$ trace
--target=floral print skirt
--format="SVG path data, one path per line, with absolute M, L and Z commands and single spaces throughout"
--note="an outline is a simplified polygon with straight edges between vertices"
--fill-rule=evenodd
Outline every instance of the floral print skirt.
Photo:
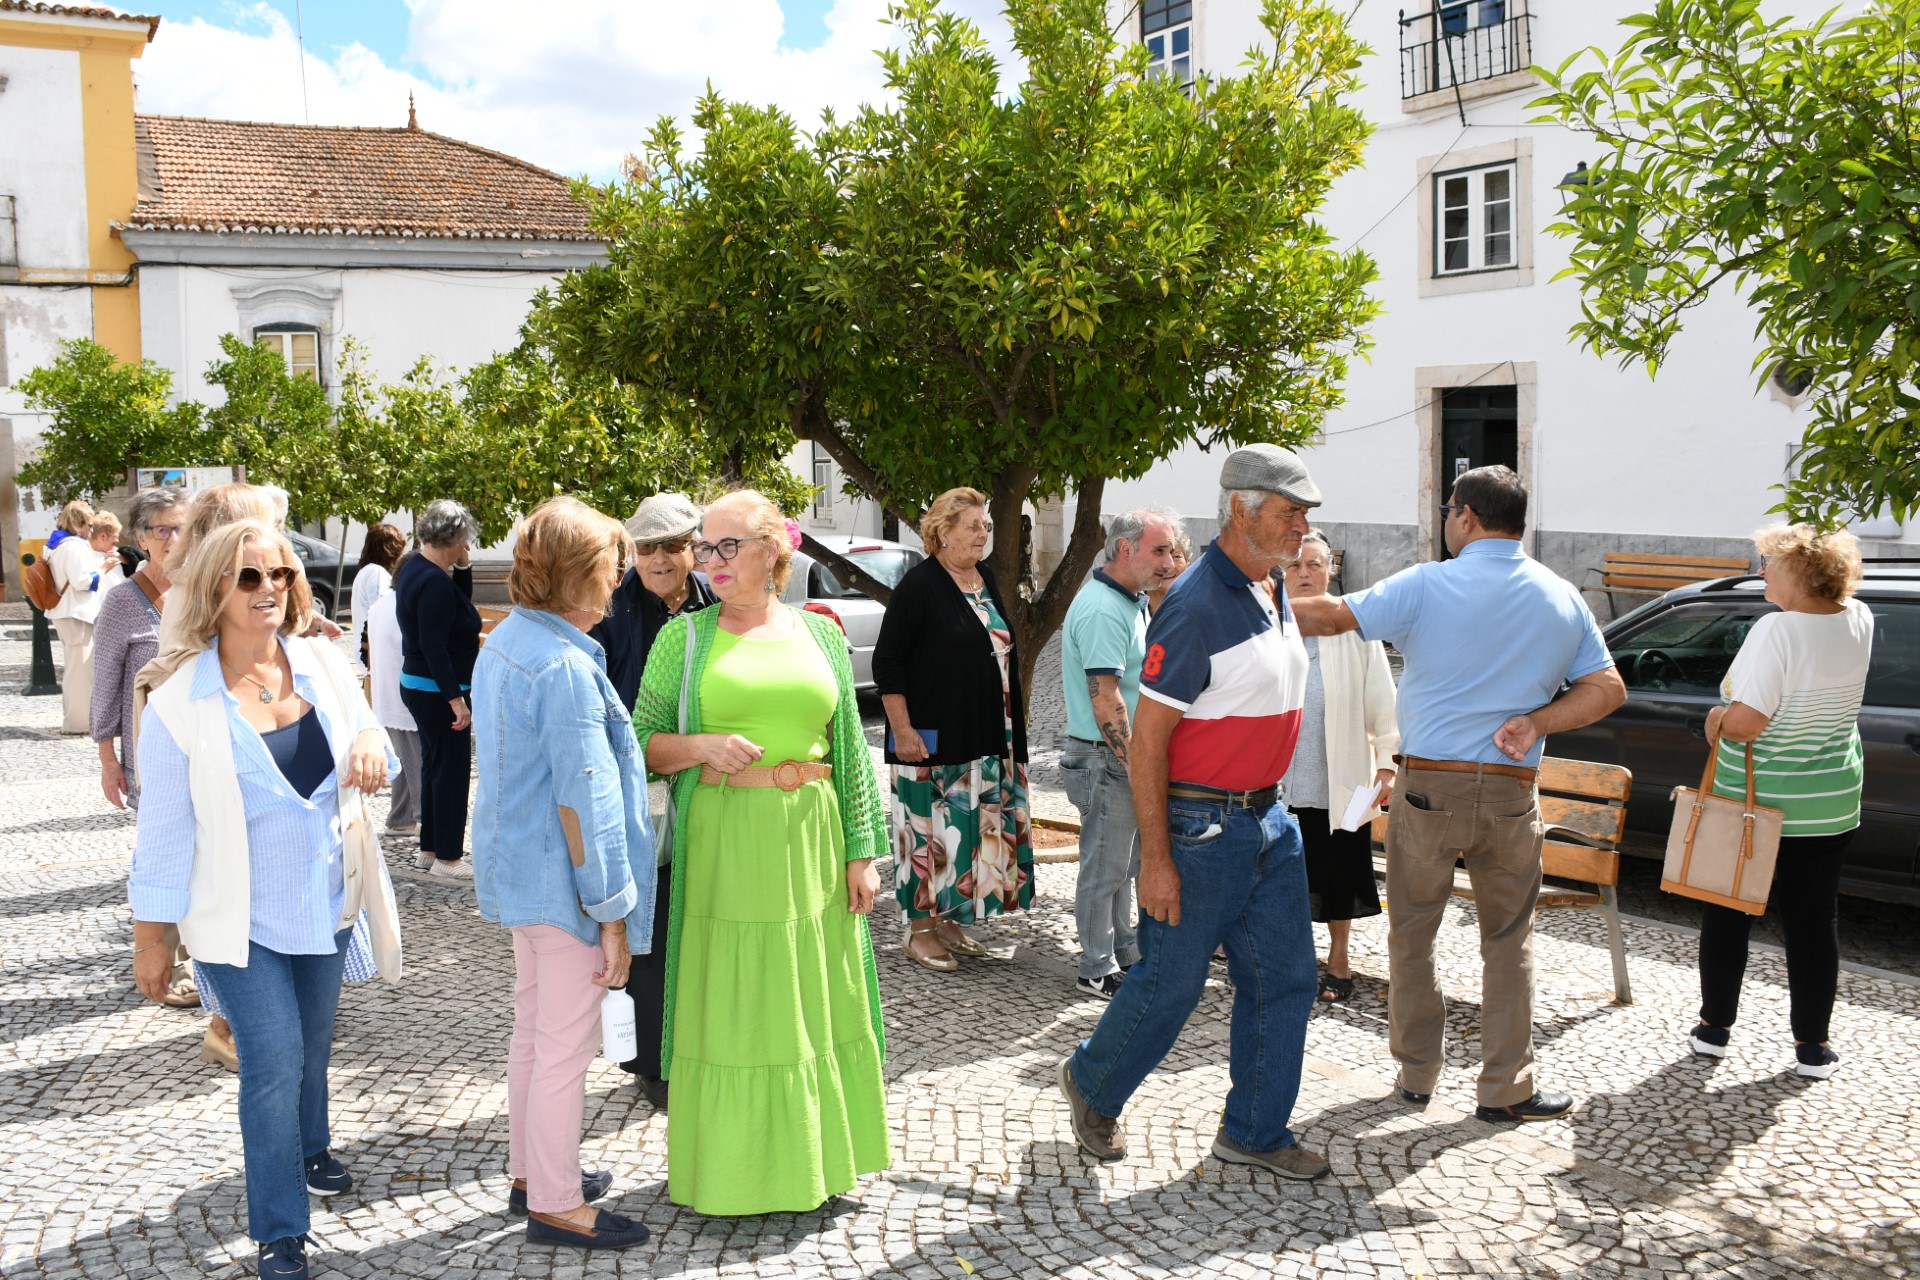
M 996 914 L 1030 907 L 1033 895 L 1032 843 L 1026 766 L 1008 755 L 946 765 L 892 765 L 891 831 L 895 856 L 896 897 L 907 918 L 939 916 L 967 925 Z

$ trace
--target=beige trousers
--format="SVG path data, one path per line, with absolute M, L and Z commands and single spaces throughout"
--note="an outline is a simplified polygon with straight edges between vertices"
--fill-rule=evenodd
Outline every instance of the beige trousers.
M 70 618 L 54 619 L 54 626 L 62 645 L 63 668 L 61 675 L 63 702 L 63 731 L 72 734 L 88 733 L 93 678 L 93 641 L 95 628 L 93 623 Z
M 1533 916 L 1541 885 L 1541 832 L 1537 793 L 1531 784 L 1516 777 L 1402 768 L 1395 783 L 1387 841 L 1387 881 L 1390 964 L 1390 1048 L 1399 1066 L 1399 1087 L 1419 1093 L 1433 1093 L 1442 1072 L 1446 1009 L 1434 963 L 1434 941 L 1452 891 L 1456 859 L 1463 859 L 1471 881 L 1481 937 L 1482 982 L 1480 1026 L 1482 1069 L 1478 1084 L 1478 1105 L 1507 1107 L 1534 1094 L 1532 1026 L 1534 983 L 1531 943 Z

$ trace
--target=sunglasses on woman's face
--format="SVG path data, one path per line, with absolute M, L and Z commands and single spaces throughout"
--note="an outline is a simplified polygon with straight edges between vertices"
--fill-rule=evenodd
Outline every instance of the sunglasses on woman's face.
M 277 566 L 264 572 L 255 566 L 247 566 L 238 570 L 234 576 L 237 589 L 245 594 L 255 594 L 262 588 L 263 582 L 270 581 L 274 590 L 285 590 L 295 578 L 296 570 L 286 566 Z

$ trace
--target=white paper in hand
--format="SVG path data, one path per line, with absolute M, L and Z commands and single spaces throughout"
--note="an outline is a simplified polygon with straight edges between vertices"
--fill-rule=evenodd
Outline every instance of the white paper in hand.
M 1369 783 L 1356 787 L 1339 825 L 1339 829 L 1347 831 L 1358 831 L 1366 820 L 1369 810 L 1373 808 L 1380 788 L 1377 784 Z

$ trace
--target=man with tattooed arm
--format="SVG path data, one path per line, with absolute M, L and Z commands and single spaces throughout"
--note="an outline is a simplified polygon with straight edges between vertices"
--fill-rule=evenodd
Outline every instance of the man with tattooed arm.
M 1105 566 L 1096 571 L 1072 602 L 1063 627 L 1062 662 L 1069 737 L 1060 759 L 1065 789 L 1082 817 L 1075 913 L 1081 949 L 1077 986 L 1084 994 L 1111 1000 L 1129 967 L 1139 959 L 1134 908 L 1134 880 L 1139 871 L 1138 831 L 1127 767 L 1133 720 L 1146 648 L 1147 614 L 1145 590 L 1158 578 L 1172 574 L 1176 534 L 1167 516 L 1157 512 L 1132 509 L 1109 522 Z

